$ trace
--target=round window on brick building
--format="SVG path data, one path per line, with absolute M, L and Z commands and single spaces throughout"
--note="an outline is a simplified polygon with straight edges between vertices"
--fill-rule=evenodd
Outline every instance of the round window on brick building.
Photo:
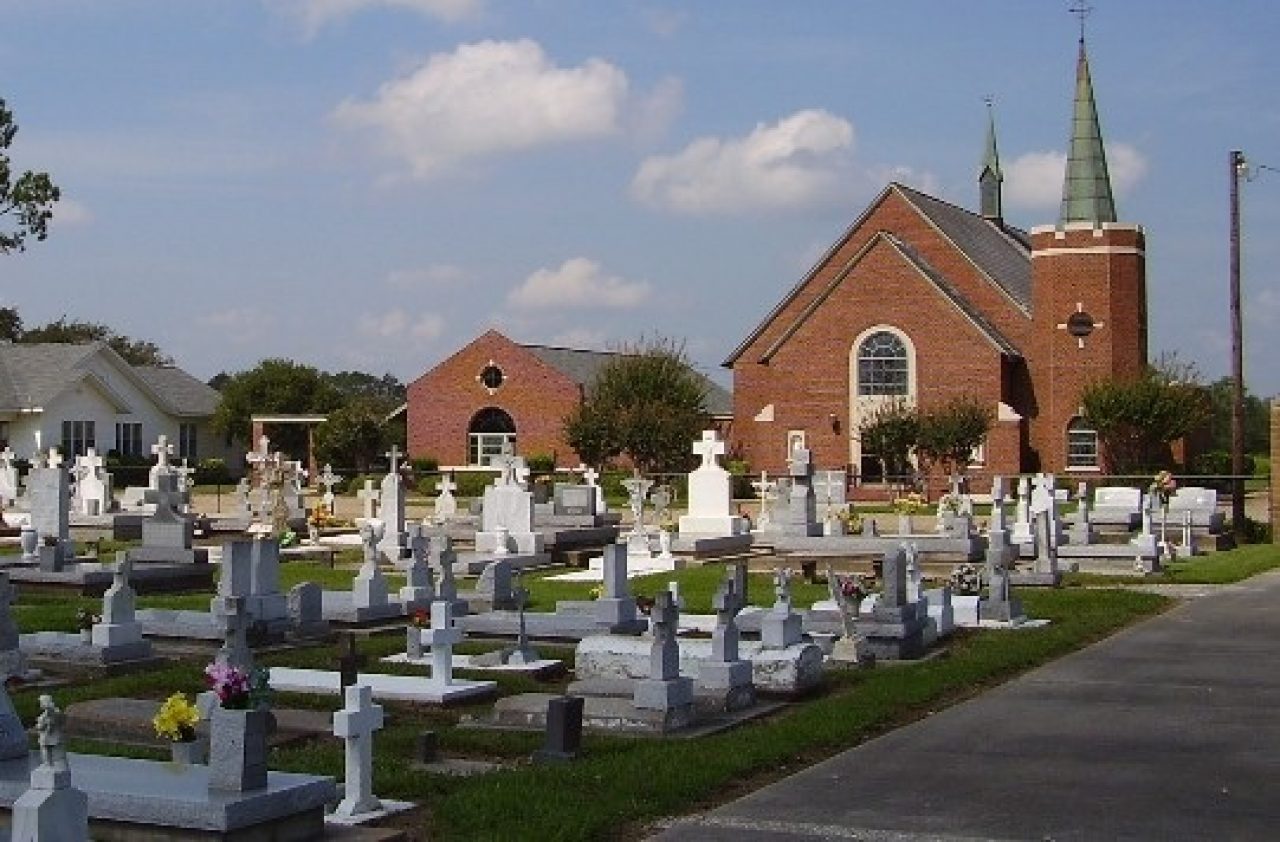
M 505 377 L 501 368 L 491 361 L 481 371 L 478 378 L 483 386 L 491 393 L 497 390 L 503 384 Z
M 492 458 L 502 454 L 505 445 L 509 443 L 514 453 L 516 442 L 516 428 L 513 418 L 504 410 L 497 407 L 487 407 L 475 413 L 468 427 L 468 463 L 472 465 L 489 465 Z

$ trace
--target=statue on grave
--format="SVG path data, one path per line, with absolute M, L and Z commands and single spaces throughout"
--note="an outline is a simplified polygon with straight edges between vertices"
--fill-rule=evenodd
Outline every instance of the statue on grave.
M 42 765 L 54 769 L 67 769 L 66 755 L 62 734 L 66 716 L 56 705 L 51 695 L 44 694 L 38 699 L 41 711 L 36 722 Z

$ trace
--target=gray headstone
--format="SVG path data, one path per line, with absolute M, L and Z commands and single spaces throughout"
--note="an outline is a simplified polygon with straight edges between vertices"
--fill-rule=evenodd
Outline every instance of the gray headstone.
M 544 747 L 533 754 L 535 762 L 563 762 L 576 758 L 580 750 L 584 701 L 582 697 L 562 696 L 548 700 L 546 718 L 546 733 Z
M 373 761 L 373 733 L 382 728 L 384 721 L 383 708 L 372 701 L 372 688 L 367 685 L 356 685 L 345 688 L 345 707 L 333 714 L 333 734 L 344 740 L 345 768 L 343 798 L 335 810 L 334 816 L 349 818 L 381 809 L 381 803 L 372 793 Z

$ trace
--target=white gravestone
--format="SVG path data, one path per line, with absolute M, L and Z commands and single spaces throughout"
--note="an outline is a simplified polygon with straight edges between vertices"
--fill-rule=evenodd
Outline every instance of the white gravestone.
M 434 513 L 437 522 L 446 522 L 457 516 L 457 502 L 453 492 L 458 489 L 457 483 L 453 480 L 451 475 L 442 475 L 436 486 L 438 493 L 435 503 Z
M 703 432 L 701 439 L 693 444 L 692 451 L 702 459 L 700 466 L 688 475 L 688 513 L 679 519 L 679 534 L 683 537 L 711 536 L 715 537 L 742 535 L 747 531 L 745 520 L 732 512 L 730 474 L 718 462 L 718 457 L 725 455 L 726 445 L 712 429 Z
M 12 810 L 10 839 L 19 842 L 78 842 L 88 839 L 88 800 L 86 794 L 72 786 L 71 773 L 63 743 L 65 716 L 57 707 L 49 695 L 41 695 L 40 700 L 41 711 L 36 724 L 41 762 L 30 774 L 30 788 L 14 802 Z
M 345 688 L 345 707 L 333 714 L 333 734 L 344 740 L 345 756 L 344 794 L 333 815 L 341 817 L 353 817 L 366 813 L 379 811 L 383 805 L 372 793 L 373 757 L 373 733 L 382 728 L 384 723 L 383 707 L 372 702 L 372 689 L 369 685 L 357 684 Z

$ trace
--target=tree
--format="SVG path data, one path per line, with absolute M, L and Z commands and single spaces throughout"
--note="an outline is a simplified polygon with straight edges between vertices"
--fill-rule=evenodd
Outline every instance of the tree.
M 341 466 L 354 466 L 358 472 L 364 473 L 368 471 L 372 462 L 380 457 L 389 443 L 389 431 L 384 421 L 386 415 L 379 400 L 371 397 L 360 397 L 330 412 L 327 420 L 316 428 L 314 441 L 317 458 L 321 461 Z
M 374 399 L 388 412 L 403 403 L 407 397 L 406 386 L 388 372 L 380 377 L 363 372 L 355 371 L 341 371 L 322 375 L 328 383 L 349 400 L 368 398 Z
M 1209 448 L 1213 451 L 1222 451 L 1229 454 L 1231 449 L 1231 407 L 1233 382 L 1231 377 L 1222 377 L 1206 387 L 1210 407 L 1209 430 Z M 1266 401 L 1248 392 L 1246 387 L 1244 400 L 1245 452 L 1249 454 L 1265 455 L 1269 452 L 1270 438 L 1270 411 Z
M 970 463 L 973 452 L 985 440 L 994 419 L 992 408 L 967 395 L 954 398 L 941 406 L 920 414 L 917 444 L 917 453 L 926 465 L 940 465 L 947 474 L 958 474 Z
M 910 456 L 917 443 L 919 431 L 919 420 L 916 409 L 903 400 L 895 400 L 880 405 L 861 421 L 857 433 L 863 455 L 878 459 L 881 467 L 881 475 L 886 481 L 893 477 L 905 477 L 911 472 Z
M 134 366 L 164 366 L 173 364 L 173 360 L 151 341 L 134 339 L 116 332 L 104 324 L 79 321 L 70 321 L 64 316 L 48 324 L 21 332 L 19 341 L 26 343 L 77 343 L 103 341 L 119 354 L 125 361 Z
M 48 225 L 53 216 L 52 205 L 60 199 L 60 190 L 52 181 L 47 173 L 26 171 L 14 179 L 7 152 L 19 128 L 4 100 L 0 98 L 0 217 L 10 217 L 16 226 L 9 232 L 0 231 L 0 254 L 25 251 L 26 237 L 33 237 L 38 241 L 46 240 Z
M 23 323 L 20 315 L 16 308 L 0 308 L 0 341 L 18 342 L 21 338 L 23 333 Z
M 565 439 L 584 459 L 598 465 L 623 454 L 642 472 L 675 472 L 689 469 L 694 459 L 690 445 L 710 423 L 706 408 L 707 382 L 690 366 L 682 346 L 665 339 L 653 339 L 625 349 L 605 363 L 582 403 L 564 420 Z
M 255 414 L 328 414 L 345 404 L 342 395 L 328 383 L 319 370 L 285 359 L 273 358 L 264 360 L 253 369 L 237 373 L 226 378 L 222 386 L 222 399 L 212 419 L 213 428 L 220 433 L 247 442 L 251 434 L 251 416 Z M 281 450 L 300 458 L 306 454 L 306 431 L 291 425 L 280 428 L 274 442 Z
M 1166 366 L 1149 368 L 1138 377 L 1102 379 L 1084 388 L 1081 401 L 1085 419 L 1097 431 L 1108 468 L 1115 473 L 1144 473 L 1159 468 L 1171 467 L 1169 444 L 1192 433 L 1209 419 L 1210 400 L 1205 390 L 1192 380 L 1183 379 L 1189 372 L 1175 372 Z

